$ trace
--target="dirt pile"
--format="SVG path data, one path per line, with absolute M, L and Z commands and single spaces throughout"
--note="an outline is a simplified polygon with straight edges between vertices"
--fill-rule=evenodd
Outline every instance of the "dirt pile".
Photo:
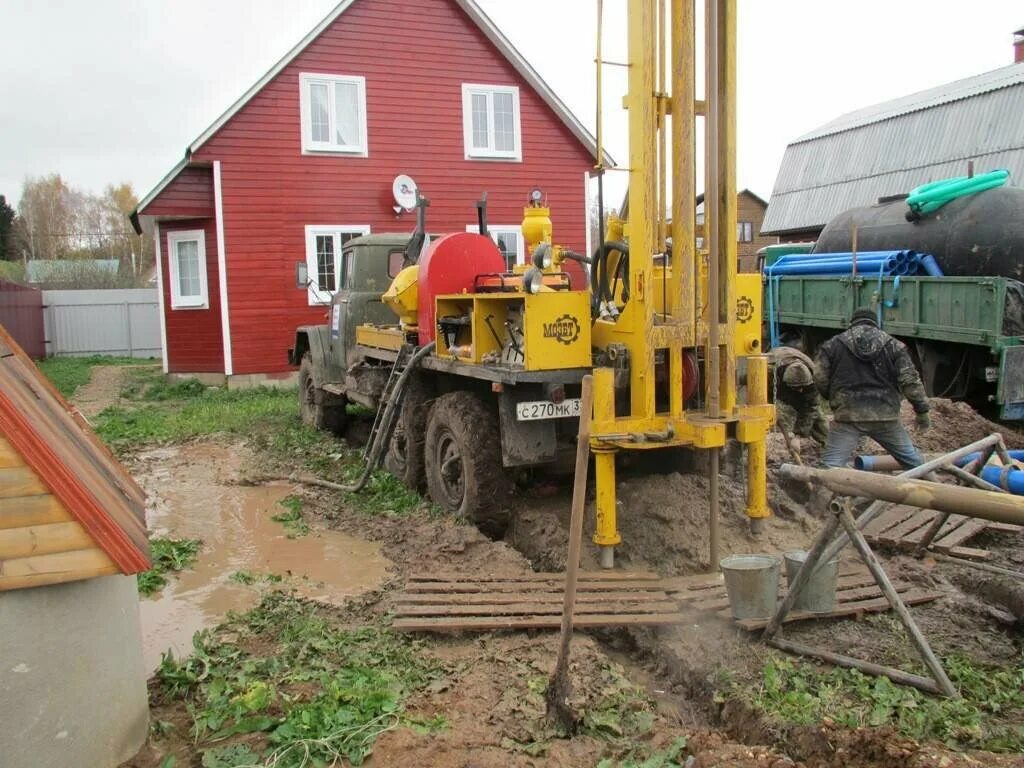
M 1024 433 L 1010 427 L 993 422 L 976 412 L 971 406 L 964 402 L 956 402 L 946 399 L 934 398 L 930 400 L 932 408 L 931 415 L 932 428 L 924 434 L 912 433 L 915 443 L 921 451 L 927 453 L 946 452 L 970 443 L 997 432 L 1003 436 L 1008 448 L 1024 448 Z M 909 404 L 904 403 L 903 414 L 904 423 L 910 425 L 913 421 L 913 413 Z

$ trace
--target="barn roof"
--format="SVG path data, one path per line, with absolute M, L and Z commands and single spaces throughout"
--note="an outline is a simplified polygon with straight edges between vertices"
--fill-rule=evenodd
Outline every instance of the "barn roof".
M 491 43 L 506 57 L 516 70 L 565 124 L 576 138 L 593 154 L 597 151 L 595 138 L 514 46 L 474 0 L 453 0 L 481 30 Z M 136 207 L 133 217 L 155 199 L 189 162 L 189 157 L 211 138 L 265 86 L 284 69 L 297 56 L 344 13 L 357 0 L 342 0 L 328 15 L 237 100 L 194 141 L 187 147 L 185 156 Z M 606 165 L 615 166 L 614 159 L 605 151 L 604 158 Z
M 1019 63 L 848 113 L 796 139 L 786 148 L 761 232 L 775 234 L 823 227 L 831 218 L 849 208 L 871 204 L 883 196 L 905 193 L 922 183 L 965 174 L 968 160 L 973 160 L 978 173 L 1007 168 L 1018 185 L 1024 178 L 1024 137 L 1019 116 L 1024 114 L 1024 63 Z
M 144 513 L 145 495 L 95 434 L 83 417 L 68 404 L 4 329 L 0 325 L 0 433 L 120 570 L 127 575 L 150 568 L 148 544 Z

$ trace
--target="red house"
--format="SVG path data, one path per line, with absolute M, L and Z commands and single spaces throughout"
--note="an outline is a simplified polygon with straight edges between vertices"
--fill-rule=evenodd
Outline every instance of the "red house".
M 188 147 L 184 158 L 140 203 L 132 218 L 136 227 L 155 233 L 165 370 L 176 374 L 210 374 L 243 384 L 290 376 L 286 357 L 296 326 L 324 321 L 326 294 L 340 283 L 340 252 L 346 240 L 364 233 L 412 232 L 416 215 L 396 211 L 391 185 L 398 173 L 412 176 L 429 201 L 428 231 L 440 233 L 472 229 L 476 221 L 474 203 L 487 191 L 490 230 L 510 259 L 524 260 L 519 226 L 531 187 L 541 186 L 553 211 L 556 241 L 582 251 L 587 245 L 586 173 L 594 164 L 595 140 L 472 0 L 345 0 Z M 318 290 L 295 286 L 295 263 L 305 258 Z

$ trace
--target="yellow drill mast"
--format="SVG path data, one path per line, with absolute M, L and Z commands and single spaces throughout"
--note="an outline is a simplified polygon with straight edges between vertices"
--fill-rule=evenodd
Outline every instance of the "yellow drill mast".
M 618 451 L 687 446 L 710 450 L 709 517 L 712 567 L 717 567 L 718 451 L 731 436 L 747 446 L 747 515 L 755 522 L 767 517 L 765 440 L 775 414 L 767 400 L 767 361 L 763 355 L 746 356 L 747 402 L 737 402 L 736 260 L 736 0 L 705 0 L 705 43 L 699 47 L 695 34 L 696 0 L 628 0 L 628 93 L 624 101 L 629 117 L 628 215 L 625 222 L 609 222 L 610 239 L 619 234 L 628 242 L 628 295 L 620 314 L 600 315 L 592 327 L 593 346 L 604 353 L 594 373 L 594 417 L 591 446 L 595 455 L 597 492 L 595 542 L 602 550 L 602 566 L 612 567 L 614 546 L 621 542 L 616 523 L 615 456 Z M 695 237 L 696 159 L 698 118 L 703 118 L 705 145 L 705 228 L 709 259 L 704 270 Z M 702 408 L 687 410 L 684 401 L 684 356 L 700 350 L 703 358 Z M 667 410 L 656 402 L 656 366 L 667 359 L 669 392 Z M 695 53 L 705 50 L 707 93 L 698 100 L 695 87 Z M 671 200 L 671 226 L 665 214 Z M 598 127 L 598 158 L 603 157 Z

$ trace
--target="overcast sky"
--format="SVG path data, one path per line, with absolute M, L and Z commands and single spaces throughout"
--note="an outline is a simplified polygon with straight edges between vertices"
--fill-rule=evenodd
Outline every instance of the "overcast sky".
M 183 156 L 184 148 L 336 5 L 334 0 L 0 0 L 0 192 L 16 203 L 25 177 L 59 172 L 70 185 L 98 192 L 108 183 L 130 181 L 141 198 Z M 850 4 L 819 0 L 739 0 L 739 133 L 738 184 L 768 198 L 786 144 L 799 135 L 854 109 L 1012 63 L 1012 31 L 1024 25 L 1024 4 L 1019 0 L 865 0 Z M 584 123 L 593 127 L 594 0 L 477 0 L 484 9 Z M 606 124 L 610 152 L 623 164 L 627 155 L 623 113 L 618 108 L 625 78 L 611 69 L 607 83 Z M 624 0 L 606 0 L 606 58 L 624 56 Z

